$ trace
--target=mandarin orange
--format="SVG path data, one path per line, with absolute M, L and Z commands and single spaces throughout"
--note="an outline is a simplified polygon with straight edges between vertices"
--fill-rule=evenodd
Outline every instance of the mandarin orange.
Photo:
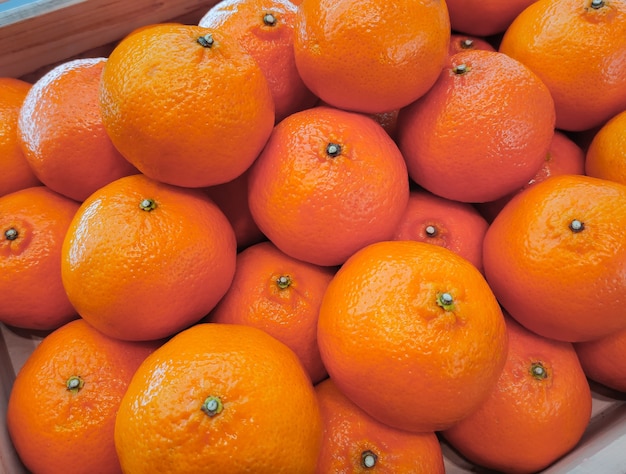
M 67 323 L 45 337 L 30 355 L 19 372 L 11 390 L 7 412 L 8 429 L 13 443 L 22 461 L 31 472 L 41 474 L 57 474 L 61 472 L 71 472 L 75 474 L 122 473 L 114 444 L 114 424 L 119 404 L 137 367 L 157 347 L 158 343 L 140 343 L 120 341 L 103 335 L 82 319 Z
M 0 321 L 9 325 L 27 329 L 46 330 L 54 329 L 76 318 L 77 314 L 64 289 L 61 276 L 61 263 L 62 245 L 71 223 L 80 206 L 77 202 L 55 192 L 44 186 L 36 186 L 23 189 L 0 197 Z
M 207 323 L 198 324 L 180 332 L 153 352 L 137 370 L 121 402 L 115 425 L 115 443 L 123 471 L 129 474 L 164 472 L 171 474 L 232 473 L 251 472 L 272 474 L 313 473 L 319 452 L 323 428 L 319 408 L 312 385 L 297 357 L 288 347 L 263 331 L 246 325 Z
M 275 106 L 275 118 L 277 122 L 293 113 L 314 106 L 318 99 L 306 86 L 300 76 L 295 64 L 293 41 L 297 6 L 288 0 L 220 0 L 199 21 L 199 26 L 217 29 L 234 37 L 256 61 L 265 75 L 271 90 Z
M 451 31 L 446 2 L 442 0 L 427 0 L 416 2 L 409 0 L 386 2 L 375 0 L 308 0 L 298 6 L 294 34 L 295 62 L 301 77 L 310 90 L 327 103 L 339 108 L 368 113 L 387 112 L 407 105 L 422 95 L 433 85 L 446 61 Z
M 450 17 L 451 27 L 455 31 L 471 35 L 482 36 L 490 36 L 499 34 L 504 32 L 516 17 L 528 6 L 537 0 L 509 0 L 505 1 L 497 0 L 446 0 L 448 7 Z
M 422 189 L 415 189 L 410 192 L 409 199 L 405 212 L 393 236 L 393 240 L 415 240 L 445 247 L 470 261 L 482 272 L 482 251 L 483 239 L 489 224 L 475 207 L 468 203 L 453 201 L 440 197 Z
M 231 225 L 221 210 L 202 190 L 182 188 L 162 183 L 140 174 L 121 178 L 101 188 L 84 201 L 72 221 L 63 244 L 61 258 L 62 282 L 68 297 L 80 315 L 108 336 L 129 340 L 161 339 L 170 336 L 203 318 L 227 291 L 234 275 L 236 258 L 236 239 Z
M 588 147 L 585 157 L 585 173 L 590 176 L 601 178 L 626 184 L 626 107 L 625 110 L 619 113 L 604 124 L 595 134 Z
M 330 376 L 341 391 L 354 403 L 375 419 L 389 426 L 415 432 L 437 431 L 448 428 L 473 412 L 487 398 L 499 376 L 505 361 L 507 342 L 504 318 L 497 300 L 480 272 L 470 262 L 444 247 L 415 241 L 386 241 L 372 244 L 356 252 L 339 269 L 330 283 L 323 298 L 318 321 L 318 344 L 323 361 Z
M 449 56 L 452 56 L 457 53 L 469 50 L 478 49 L 492 51 L 496 51 L 496 48 L 484 38 L 470 35 L 466 35 L 458 33 L 452 33 L 451 36 L 449 48 Z
M 409 181 L 405 161 L 397 146 L 380 124 L 368 116 L 324 106 L 320 106 L 295 113 L 277 124 L 266 146 L 250 169 L 249 176 L 249 203 L 252 216 L 264 235 L 286 254 L 314 264 L 333 266 L 341 264 L 355 251 L 370 243 L 391 238 L 407 204 L 409 192 Z
M 108 57 L 102 76 L 99 99 L 105 128 L 117 149 L 144 174 L 159 181 L 186 187 L 203 187 L 230 181 L 245 171 L 253 162 L 265 144 L 274 124 L 274 103 L 267 80 L 253 57 L 243 49 L 237 40 L 219 30 L 191 25 L 157 24 L 135 31 L 120 41 Z
M 623 238 L 623 230 L 626 225 L 626 185 L 582 175 L 562 175 L 551 177 L 526 189 L 508 202 L 491 224 L 484 238 L 483 259 L 486 278 L 497 298 L 510 315 L 527 328 L 545 337 L 572 342 L 592 340 L 626 328 L 626 311 L 622 309 L 626 303 L 626 282 L 622 276 L 626 268 L 626 242 Z
M 542 166 L 537 172 L 522 188 L 494 201 L 482 203 L 477 203 L 475 206 L 488 221 L 492 222 L 496 215 L 513 196 L 532 185 L 543 181 L 551 176 L 567 174 L 585 174 L 585 166 L 586 164 L 585 153 L 582 148 L 567 135 L 559 130 L 555 130 L 550 146 Z
M 98 94 L 102 71 L 107 59 L 100 57 L 69 60 L 53 68 L 34 83 L 25 100 L 19 116 L 18 134 L 25 157 L 38 178 L 52 190 L 78 201 L 82 201 L 99 188 L 116 179 L 139 172 L 115 148 L 104 127 L 99 107 Z
M 321 360 L 317 343 L 317 323 L 322 297 L 335 271 L 333 267 L 322 267 L 296 259 L 287 255 L 270 242 L 262 242 L 249 247 L 238 254 L 233 282 L 224 296 L 206 319 L 215 323 L 246 324 L 263 330 L 290 347 L 296 354 L 307 371 L 313 383 L 317 383 L 327 376 L 326 370 Z
M 499 47 L 500 51 L 521 62 L 538 75 L 548 88 L 555 102 L 556 114 L 556 127 L 562 130 L 573 131 L 586 130 L 600 125 L 626 107 L 626 0 L 540 0 L 534 2 L 518 15 L 505 32 Z
M 249 246 L 267 240 L 258 227 L 251 214 L 248 202 L 248 170 L 236 178 L 228 182 L 204 188 L 205 193 L 221 208 L 231 224 L 235 233 L 238 249 L 242 250 Z
M 442 433 L 445 439 L 473 463 L 501 472 L 516 474 L 531 474 L 541 471 L 572 450 L 582 438 L 591 418 L 592 399 L 589 385 L 572 344 L 543 337 L 529 331 L 511 319 L 506 318 L 509 344 L 506 362 L 498 382 L 487 400 L 469 416 Z
M 0 196 L 22 189 L 42 184 L 36 176 L 26 160 L 20 145 L 17 134 L 19 113 L 32 84 L 23 80 L 5 77 L 0 77 L 0 170 Z
M 614 390 L 626 393 L 626 328 L 595 340 L 577 343 L 573 344 L 583 369 L 588 378 Z
M 337 473 L 362 473 L 373 471 L 383 474 L 412 473 L 417 474 L 443 474 L 445 471 L 441 446 L 435 432 L 414 433 L 390 427 L 372 418 L 347 398 L 337 387 L 333 380 L 329 378 L 314 386 L 321 413 L 324 427 L 324 435 L 321 449 L 317 464 L 318 474 Z
M 537 76 L 521 63 L 499 52 L 480 50 L 469 50 L 452 56 L 448 67 L 443 71 L 434 86 L 421 98 L 401 111 L 398 120 L 398 144 L 406 160 L 410 177 L 418 184 L 437 195 L 453 200 L 468 202 L 482 202 L 495 200 L 523 186 L 541 168 L 553 136 L 555 119 L 554 104 L 549 91 Z

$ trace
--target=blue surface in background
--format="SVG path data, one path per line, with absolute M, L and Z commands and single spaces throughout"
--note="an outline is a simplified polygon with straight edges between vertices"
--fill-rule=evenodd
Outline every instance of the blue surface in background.
M 30 3 L 36 3 L 36 1 L 34 0 L 6 0 L 8 1 L 0 2 L 0 12 L 4 12 L 11 9 L 29 4 Z

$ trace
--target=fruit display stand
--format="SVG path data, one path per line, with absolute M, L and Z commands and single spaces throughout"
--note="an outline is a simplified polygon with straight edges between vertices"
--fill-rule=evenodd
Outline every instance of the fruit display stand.
M 186 0 L 159 1 L 137 0 L 130 2 L 126 0 L 0 0 L 0 76 L 18 77 L 32 82 L 56 65 L 71 58 L 102 56 L 108 55 L 118 40 L 136 28 L 158 22 L 173 21 L 192 24 L 197 22 L 216 1 Z M 577 448 L 543 472 L 550 474 L 581 473 L 598 474 L 626 474 L 626 395 L 592 383 L 593 403 L 592 419 Z M 14 329 L 0 324 L 0 474 L 19 474 L 27 472 L 13 449 L 6 427 L 6 409 L 13 381 L 21 366 L 45 334 Z M 470 464 L 442 441 L 447 474 L 491 472 Z

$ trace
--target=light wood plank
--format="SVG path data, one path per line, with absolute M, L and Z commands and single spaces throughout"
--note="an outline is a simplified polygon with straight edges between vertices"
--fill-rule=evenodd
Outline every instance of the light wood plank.
M 167 21 L 178 21 L 192 24 L 196 23 L 217 0 L 178 0 L 174 1 L 142 0 L 85 0 L 75 3 L 70 0 L 70 5 L 32 16 L 32 11 L 22 19 L 0 27 L 0 76 L 21 77 L 32 73 L 47 65 L 57 63 L 90 50 L 113 43 L 140 26 Z M 56 0 L 46 0 L 45 2 L 56 3 Z

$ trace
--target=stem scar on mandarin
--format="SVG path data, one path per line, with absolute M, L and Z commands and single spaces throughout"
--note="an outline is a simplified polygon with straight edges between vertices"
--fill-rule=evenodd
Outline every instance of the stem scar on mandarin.
M 366 450 L 361 453 L 361 466 L 367 469 L 374 468 L 377 462 L 378 457 L 375 453 L 370 450 Z
M 157 207 L 156 202 L 152 199 L 148 199 L 148 198 L 142 200 L 139 205 L 140 209 L 149 212 L 153 210 Z
M 206 34 L 206 35 L 198 37 L 197 42 L 202 46 L 206 48 L 210 48 L 214 45 L 214 40 L 211 34 L 210 33 Z
M 453 310 L 454 306 L 454 300 L 451 294 L 447 292 L 442 292 L 444 293 L 439 293 L 437 296 L 437 304 L 444 309 L 444 310 L 449 311 Z
M 329 143 L 326 148 L 326 152 L 328 156 L 332 157 L 336 157 L 340 155 L 342 151 L 342 149 L 341 145 L 333 143 Z
M 569 225 L 569 229 L 574 233 L 577 233 L 583 231 L 585 227 L 583 222 L 577 219 L 573 219 Z
M 6 240 L 13 241 L 11 240 L 16 240 L 19 234 L 17 230 L 16 229 L 12 227 L 12 228 L 7 229 L 4 233 Z
M 71 376 L 66 382 L 66 386 L 67 390 L 72 392 L 73 393 L 77 393 L 81 390 L 84 385 L 84 381 L 81 377 L 77 376 Z
M 202 411 L 209 416 L 212 417 L 222 412 L 223 406 L 222 402 L 220 398 L 216 396 L 208 396 L 205 400 L 201 408 Z
M 541 362 L 533 362 L 531 365 L 530 372 L 532 376 L 536 379 L 541 380 L 545 379 L 549 376 L 548 375 L 547 371 Z

